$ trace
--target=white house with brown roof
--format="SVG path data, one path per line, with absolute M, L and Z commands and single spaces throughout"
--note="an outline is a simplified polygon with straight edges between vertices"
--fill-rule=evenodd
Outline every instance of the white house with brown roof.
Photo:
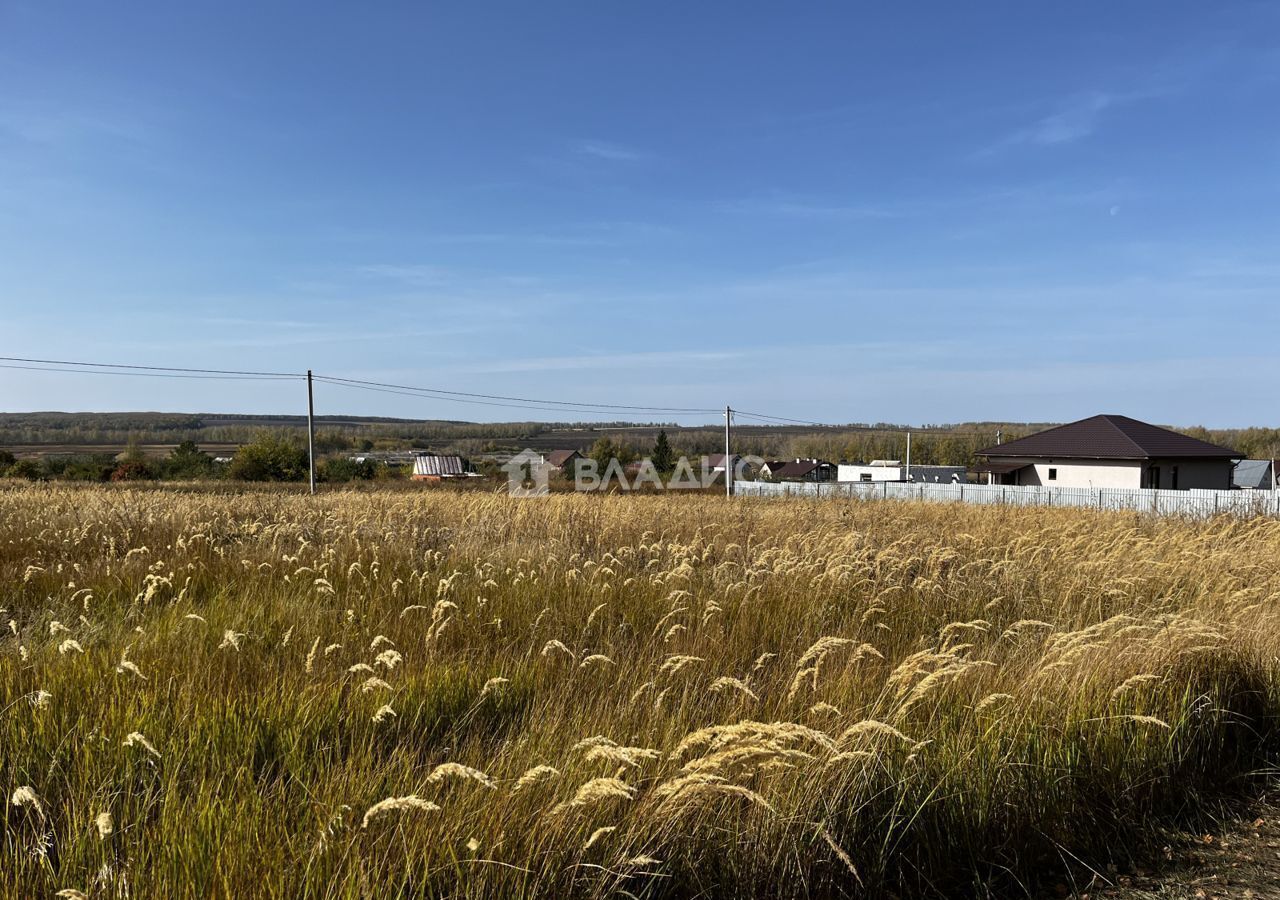
M 986 460 L 977 470 L 990 473 L 995 484 L 1076 487 L 1188 489 L 1231 489 L 1235 462 L 1244 454 L 1125 416 L 1099 415 L 977 451 Z

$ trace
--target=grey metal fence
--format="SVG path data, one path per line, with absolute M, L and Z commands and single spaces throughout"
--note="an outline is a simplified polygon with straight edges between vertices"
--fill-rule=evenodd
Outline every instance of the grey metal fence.
M 741 481 L 734 484 L 738 495 L 764 497 L 841 497 L 866 500 L 908 500 L 1020 506 L 1075 507 L 1199 518 L 1225 514 L 1241 517 L 1263 516 L 1280 517 L 1280 491 L 1238 490 L 1177 490 L 1086 488 L 885 482 L 779 483 Z

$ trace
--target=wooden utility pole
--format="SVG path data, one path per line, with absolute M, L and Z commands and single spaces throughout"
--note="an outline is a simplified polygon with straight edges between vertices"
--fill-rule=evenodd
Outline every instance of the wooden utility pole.
M 733 478 L 731 452 L 731 409 L 727 404 L 725 414 L 725 447 L 723 461 L 725 473 L 725 481 L 726 497 L 733 497 Z
M 309 368 L 307 372 L 307 388 L 308 410 L 307 418 L 308 430 L 309 485 L 311 494 L 315 495 L 316 490 L 315 440 L 314 421 L 313 384 L 312 372 Z

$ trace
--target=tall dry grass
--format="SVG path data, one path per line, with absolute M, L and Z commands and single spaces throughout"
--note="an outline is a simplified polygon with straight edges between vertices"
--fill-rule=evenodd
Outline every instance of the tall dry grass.
M 0 884 L 7 895 L 352 897 L 373 896 L 521 897 L 525 896 L 790 897 L 1007 893 L 1144 852 L 1160 824 L 1193 814 L 1249 784 L 1272 758 L 1280 648 L 1280 524 L 1267 521 L 1187 524 L 1089 512 L 895 504 L 730 502 L 710 497 L 563 497 L 522 501 L 472 494 L 230 495 L 36 487 L 0 490 L 0 776 L 6 799 Z

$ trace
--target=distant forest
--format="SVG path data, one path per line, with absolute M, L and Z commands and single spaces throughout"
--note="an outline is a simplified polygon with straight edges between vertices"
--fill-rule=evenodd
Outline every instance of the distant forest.
M 543 451 L 561 447 L 585 450 L 605 435 L 637 456 L 649 451 L 659 430 L 666 430 L 675 453 L 693 455 L 723 450 L 723 426 L 684 427 L 668 423 L 569 423 L 523 422 L 489 423 L 322 415 L 316 419 L 318 452 L 329 455 L 363 451 L 421 449 L 473 457 L 505 453 L 529 446 Z M 232 450 L 267 432 L 297 440 L 305 438 L 305 417 L 136 412 L 124 413 L 37 413 L 0 413 L 0 445 L 20 456 L 118 450 L 134 445 L 158 451 L 189 440 L 198 445 Z M 734 425 L 734 452 L 772 458 L 818 457 L 834 461 L 862 461 L 905 458 L 907 427 L 887 422 L 826 427 L 789 425 Z M 1006 442 L 1041 430 L 1057 423 L 969 423 L 912 427 L 911 461 L 920 464 L 973 465 L 976 451 L 995 443 L 998 431 Z M 1268 458 L 1280 451 L 1280 428 L 1256 428 L 1217 430 L 1193 427 L 1175 430 L 1237 450 L 1252 458 Z

